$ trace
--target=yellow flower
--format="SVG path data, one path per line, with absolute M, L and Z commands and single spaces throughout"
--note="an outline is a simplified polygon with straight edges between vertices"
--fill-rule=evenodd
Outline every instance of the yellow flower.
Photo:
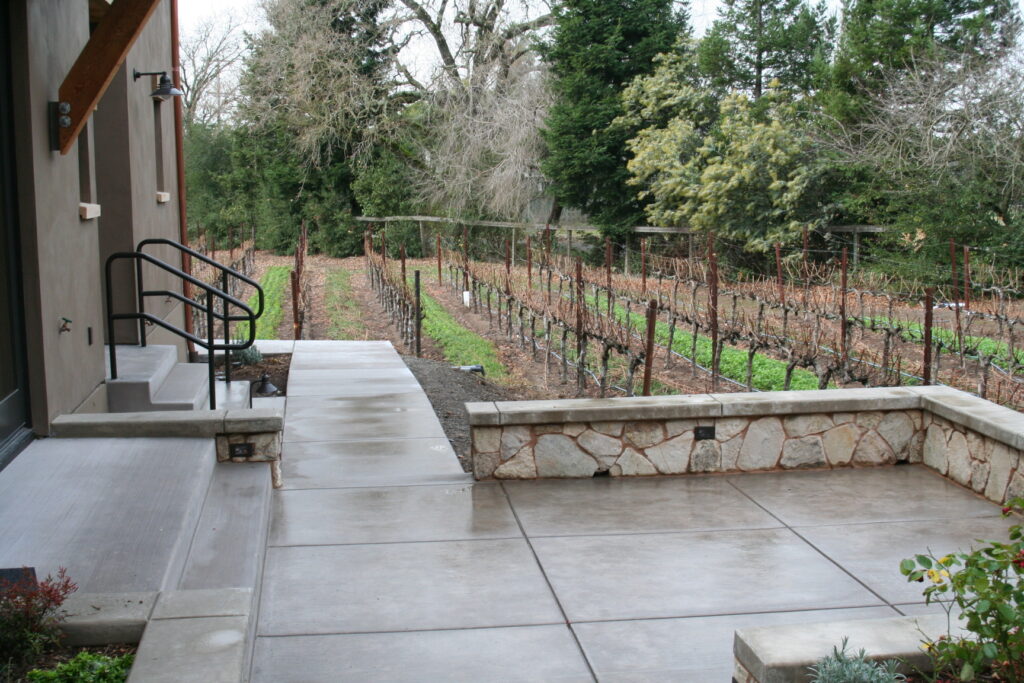
M 925 652 L 929 652 L 933 649 L 933 645 L 932 643 L 928 641 L 924 641 L 921 645 L 921 649 Z
M 932 582 L 936 584 L 943 583 L 944 577 L 949 578 L 949 572 L 945 570 L 938 571 L 934 569 L 927 570 L 927 575 Z

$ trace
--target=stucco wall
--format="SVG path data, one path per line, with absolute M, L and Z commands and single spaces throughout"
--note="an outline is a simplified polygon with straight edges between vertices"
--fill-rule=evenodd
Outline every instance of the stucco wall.
M 104 213 L 98 220 L 82 221 L 79 217 L 80 190 L 79 151 L 76 145 L 65 155 L 50 150 L 46 103 L 57 100 L 59 87 L 89 38 L 88 3 L 41 0 L 16 0 L 3 10 L 11 12 L 12 66 L 19 205 L 19 228 L 22 244 L 31 419 L 36 433 L 47 433 L 50 421 L 59 414 L 70 413 L 92 395 L 105 377 L 102 263 L 111 235 L 123 234 L 129 244 L 139 235 L 177 237 L 173 116 L 169 105 L 163 122 L 164 173 L 173 201 L 156 206 L 153 109 L 148 82 L 122 83 L 121 100 L 101 100 L 102 117 L 91 118 L 93 160 L 87 166 L 97 180 L 97 197 Z M 160 4 L 127 58 L 127 67 L 118 74 L 129 81 L 132 66 L 150 70 L 170 69 L 169 2 Z M 108 166 L 96 174 L 95 153 L 113 142 L 124 146 L 128 154 L 119 156 L 130 168 L 127 175 Z M 160 301 L 153 311 L 165 314 L 178 307 Z M 71 332 L 59 332 L 61 317 L 72 320 Z M 104 129 L 107 120 L 117 123 Z

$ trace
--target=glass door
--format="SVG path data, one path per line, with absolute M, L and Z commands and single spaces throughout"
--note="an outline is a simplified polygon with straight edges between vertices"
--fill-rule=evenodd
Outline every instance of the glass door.
M 10 77 L 9 30 L 9 19 L 6 11 L 0 11 L 0 469 L 7 463 L 28 437 L 27 390 L 22 301 L 20 279 L 19 256 L 12 120 L 12 94 Z

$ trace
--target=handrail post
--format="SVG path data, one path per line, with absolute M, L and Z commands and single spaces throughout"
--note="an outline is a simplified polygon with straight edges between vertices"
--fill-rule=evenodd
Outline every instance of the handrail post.
M 111 379 L 117 379 L 116 342 L 114 334 L 113 304 L 111 286 L 111 269 L 113 257 L 107 259 L 105 266 L 105 283 L 106 287 L 105 296 L 106 300 L 107 330 L 108 351 L 110 362 Z
M 215 384 L 215 366 L 214 368 L 215 356 L 214 317 L 212 313 L 214 309 L 213 295 L 212 291 L 207 291 L 206 303 L 207 313 L 207 332 L 208 346 L 207 350 L 209 397 L 209 406 L 211 410 L 216 409 Z
M 145 313 L 145 306 L 143 293 L 144 291 L 142 269 L 142 261 L 136 258 L 136 287 L 138 312 L 141 314 Z M 139 329 L 139 343 L 141 347 L 146 347 L 145 323 L 145 319 L 140 316 L 138 325 Z
M 231 342 L 230 336 L 229 301 L 225 298 L 223 299 L 224 329 L 224 336 L 225 346 L 229 347 Z M 231 381 L 231 352 L 230 348 L 225 348 L 224 353 L 225 380 L 229 385 Z M 222 288 L 227 294 L 231 294 L 228 290 L 228 274 L 226 271 L 222 273 Z M 215 353 L 210 350 L 211 356 Z

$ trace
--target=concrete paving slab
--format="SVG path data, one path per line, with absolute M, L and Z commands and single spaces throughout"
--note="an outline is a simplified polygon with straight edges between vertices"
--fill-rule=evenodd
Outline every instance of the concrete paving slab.
M 259 635 L 291 635 L 460 628 L 562 623 L 562 615 L 524 540 L 478 540 L 450 542 L 268 548 L 260 612 Z
M 463 471 L 447 438 L 412 439 L 378 441 L 318 442 L 285 443 L 282 450 L 283 489 L 300 489 L 422 484 L 467 483 L 472 481 L 472 477 Z
M 285 442 L 417 438 L 446 436 L 431 407 L 408 408 L 390 401 L 396 394 L 383 394 L 362 399 L 347 398 L 289 397 L 286 414 L 284 436 Z
M 179 577 L 215 461 L 213 440 L 169 438 L 165 439 L 44 439 L 35 441 L 0 474 L 0 566 L 34 566 L 41 577 L 65 567 L 83 593 L 116 593 L 160 590 Z
M 782 526 L 778 521 L 739 492 L 723 478 L 694 476 L 630 481 L 613 478 L 603 478 L 586 480 L 507 482 L 503 484 L 527 534 L 533 536 L 599 534 L 710 529 L 766 528 Z
M 71 646 L 102 645 L 113 643 L 130 643 L 139 642 L 156 603 L 159 593 L 155 591 L 99 594 L 76 591 L 65 602 L 61 608 L 66 617 L 59 625 L 66 644 Z
M 393 345 L 388 341 L 383 340 L 369 341 L 347 340 L 295 340 L 292 354 L 301 354 L 309 352 L 337 352 L 341 353 L 358 351 L 389 350 L 395 351 Z
M 673 681 L 720 683 L 730 680 L 733 673 L 733 632 L 738 629 L 786 624 L 816 623 L 841 620 L 870 619 L 899 616 L 891 607 L 864 608 L 747 614 L 679 619 L 577 623 L 572 626 L 598 678 L 603 683 L 631 683 Z
M 547 681 L 580 682 L 593 680 L 577 645 L 566 625 L 414 632 L 260 638 L 256 646 L 252 683 L 267 683 L 402 682 L 438 681 L 476 683 L 483 681 L 524 682 Z M 310 652 L 318 652 L 318 657 L 310 657 Z
M 907 582 L 899 571 L 899 564 L 902 559 L 930 551 L 938 556 L 960 549 L 965 550 L 976 544 L 974 539 L 993 539 L 1006 541 L 1008 529 L 1015 521 L 996 517 L 955 520 L 878 523 L 815 527 L 797 527 L 795 531 L 891 603 L 910 603 L 923 601 L 923 584 Z
M 242 679 L 245 656 L 247 617 L 231 616 L 222 617 L 170 619 L 154 620 L 147 627 L 137 653 L 129 678 L 129 683 L 179 683 L 183 681 L 202 681 L 206 683 L 237 683 Z
M 998 507 L 922 466 L 904 465 L 889 467 L 819 471 L 765 473 L 729 477 L 729 481 L 788 525 L 800 526 L 879 521 L 959 519 L 967 517 L 984 517 L 999 513 Z
M 787 529 L 765 529 L 612 536 L 590 536 L 533 538 L 532 545 L 570 621 L 613 620 L 831 608 L 880 606 L 882 602 Z
M 455 484 L 457 485 L 283 491 L 274 497 L 273 518 L 269 543 L 273 546 L 405 542 L 522 537 L 505 494 L 498 485 Z
M 399 367 L 379 368 L 375 365 L 371 368 L 339 369 L 291 369 L 288 378 L 288 395 L 293 396 L 310 396 L 325 395 L 330 396 L 363 395 L 362 393 L 351 394 L 348 392 L 362 392 L 368 388 L 373 389 L 375 393 L 406 391 L 414 391 L 420 388 L 417 381 L 409 369 L 403 365 Z
M 164 591 L 160 595 L 152 615 L 152 619 L 163 619 L 230 616 L 247 616 L 252 610 L 253 590 L 249 588 L 226 588 L 224 589 L 208 589 Z
M 359 350 L 336 352 L 329 352 L 305 351 L 293 356 L 291 363 L 291 371 L 303 371 L 313 369 L 322 370 L 371 369 L 399 369 L 406 368 L 404 361 L 393 349 L 387 349 Z
M 293 352 L 295 343 L 294 340 L 256 340 L 255 345 L 263 355 L 289 354 Z

